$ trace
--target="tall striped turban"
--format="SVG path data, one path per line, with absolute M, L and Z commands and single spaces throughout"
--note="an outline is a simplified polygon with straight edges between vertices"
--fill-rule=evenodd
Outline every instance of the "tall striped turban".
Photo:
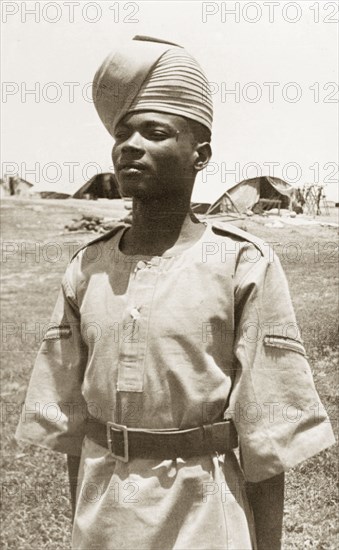
M 157 111 L 182 116 L 200 123 L 211 130 L 213 113 L 212 100 L 207 79 L 198 63 L 185 49 L 175 44 L 145 37 L 135 37 L 134 39 L 108 56 L 95 74 L 93 85 L 93 100 L 98 113 L 103 123 L 112 136 L 117 124 L 127 113 L 138 111 Z

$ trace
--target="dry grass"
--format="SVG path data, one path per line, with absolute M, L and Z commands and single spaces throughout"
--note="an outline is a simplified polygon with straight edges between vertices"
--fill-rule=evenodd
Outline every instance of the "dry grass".
M 7 253 L 3 255 L 2 316 L 2 449 L 3 475 L 2 488 L 3 508 L 2 539 L 3 548 L 17 550 L 66 549 L 70 547 L 70 505 L 64 456 L 40 448 L 16 445 L 13 436 L 25 390 L 41 337 L 41 327 L 48 322 L 60 283 L 60 279 L 73 249 L 90 238 L 88 234 L 63 234 L 63 227 L 72 218 L 84 213 L 121 217 L 124 213 L 120 203 L 112 200 L 110 204 L 79 201 L 21 201 L 8 199 L 3 202 L 3 239 Z M 277 229 L 268 228 L 254 220 L 242 222 L 246 229 L 270 242 L 275 242 L 289 281 L 297 315 L 308 352 L 318 390 L 337 431 L 335 403 L 336 393 L 338 276 L 337 255 L 331 253 L 338 234 L 333 228 L 305 227 Z M 330 448 L 287 474 L 284 549 L 335 549 L 339 546 L 336 531 L 336 448 Z M 291 243 L 297 243 L 301 255 L 297 262 Z

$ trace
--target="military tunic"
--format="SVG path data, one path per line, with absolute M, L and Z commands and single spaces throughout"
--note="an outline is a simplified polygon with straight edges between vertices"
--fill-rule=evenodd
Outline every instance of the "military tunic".
M 334 439 L 326 413 L 319 400 L 297 327 L 285 277 L 275 253 L 264 242 L 231 226 L 227 230 L 207 227 L 199 241 L 177 254 L 165 254 L 160 257 L 124 255 L 118 245 L 125 227 L 118 227 L 108 237 L 100 239 L 79 251 L 68 266 L 50 326 L 46 333 L 33 372 L 16 437 L 62 452 L 81 456 L 76 511 L 73 532 L 73 549 L 120 549 L 255 549 L 253 522 L 244 489 L 244 480 L 260 481 L 283 472 L 332 444 Z M 126 463 L 114 459 L 108 450 L 85 436 L 87 412 L 104 422 L 112 421 L 134 428 L 163 429 L 184 429 L 220 421 L 225 417 L 233 419 L 240 439 L 241 465 L 232 450 L 221 455 L 213 453 L 199 457 L 171 460 L 132 458 Z

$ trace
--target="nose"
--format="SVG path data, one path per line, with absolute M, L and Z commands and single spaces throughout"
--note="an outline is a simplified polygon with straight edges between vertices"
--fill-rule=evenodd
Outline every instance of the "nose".
M 144 150 L 142 137 L 139 132 L 136 131 L 131 134 L 125 141 L 122 145 L 121 150 L 122 153 L 135 152 L 143 152 Z

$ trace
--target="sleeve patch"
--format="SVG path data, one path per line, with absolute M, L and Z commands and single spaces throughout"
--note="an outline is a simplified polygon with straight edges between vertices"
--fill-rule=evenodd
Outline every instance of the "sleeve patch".
M 54 340 L 67 339 L 71 337 L 72 333 L 70 325 L 54 325 L 47 329 L 47 330 L 44 336 L 44 340 Z
M 264 338 L 264 346 L 270 347 L 289 350 L 290 351 L 294 351 L 301 354 L 301 355 L 306 356 L 306 352 L 304 347 L 300 341 L 285 337 L 273 335 L 266 335 Z

